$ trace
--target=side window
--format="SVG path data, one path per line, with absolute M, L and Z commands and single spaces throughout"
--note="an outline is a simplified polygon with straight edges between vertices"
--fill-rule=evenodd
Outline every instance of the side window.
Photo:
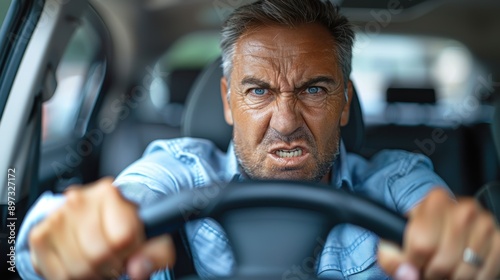
M 0 29 L 5 19 L 7 12 L 10 6 L 12 1 L 10 0 L 2 0 L 4 1 L 0 1 Z
M 57 88 L 52 98 L 47 101 L 43 104 L 42 141 L 44 145 L 55 143 L 67 142 L 69 139 L 82 136 L 84 133 L 103 81 L 106 66 L 99 38 L 96 32 L 88 22 L 84 22 L 74 33 L 55 72 L 57 84 Z
M 10 31 L 11 33 L 8 22 L 7 15 L 10 9 L 14 9 L 12 2 L 14 0 L 5 0 L 0 2 L 0 119 L 3 114 L 3 109 L 5 105 L 7 99 L 8 93 L 2 89 L 3 85 L 3 80 L 5 76 L 6 66 L 6 62 L 8 51 L 8 40 L 7 38 Z M 11 23 L 15 20 L 11 19 Z
M 137 111 L 139 117 L 142 121 L 152 123 L 160 121 L 172 127 L 180 127 L 182 114 L 186 100 L 191 87 L 201 71 L 205 66 L 220 56 L 219 41 L 219 32 L 204 31 L 187 34 L 180 38 L 162 55 L 157 64 L 155 70 L 156 77 L 150 88 L 150 100 L 141 104 Z

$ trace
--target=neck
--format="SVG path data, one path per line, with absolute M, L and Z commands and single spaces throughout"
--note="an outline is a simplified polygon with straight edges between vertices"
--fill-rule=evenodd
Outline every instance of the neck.
M 324 176 L 320 182 L 325 184 L 329 184 L 331 181 L 332 172 L 330 168 L 330 171 Z

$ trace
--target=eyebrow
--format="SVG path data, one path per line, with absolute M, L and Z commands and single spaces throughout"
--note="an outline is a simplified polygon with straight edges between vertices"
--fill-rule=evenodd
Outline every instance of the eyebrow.
M 318 83 L 324 83 L 335 86 L 337 84 L 336 80 L 328 76 L 319 76 L 308 80 L 298 87 L 295 88 L 298 89 L 302 89 Z
M 257 78 L 253 77 L 246 77 L 241 81 L 241 85 L 255 85 L 261 88 L 265 88 L 267 89 L 271 87 L 270 84 Z
M 300 86 L 296 87 L 296 89 L 300 89 L 319 83 L 324 83 L 336 86 L 337 84 L 336 80 L 328 76 L 319 76 L 310 79 L 301 84 Z M 271 88 L 271 86 L 269 83 L 254 77 L 246 77 L 241 81 L 241 85 L 253 85 L 257 86 L 261 88 Z

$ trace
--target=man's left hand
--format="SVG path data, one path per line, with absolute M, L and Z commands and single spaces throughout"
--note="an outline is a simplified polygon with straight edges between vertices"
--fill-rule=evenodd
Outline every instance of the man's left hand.
M 379 244 L 378 261 L 382 268 L 396 279 L 494 279 L 500 276 L 500 231 L 491 213 L 485 211 L 473 198 L 464 198 L 457 201 L 452 200 L 446 190 L 439 188 L 430 192 L 420 204 L 410 211 L 402 250 L 384 241 Z

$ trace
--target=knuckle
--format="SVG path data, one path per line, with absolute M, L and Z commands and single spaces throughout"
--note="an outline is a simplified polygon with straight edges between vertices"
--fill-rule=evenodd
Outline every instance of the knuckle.
M 76 190 L 70 190 L 65 193 L 66 200 L 65 205 L 65 207 L 70 208 L 76 209 L 80 208 L 83 204 L 84 203 L 84 199 L 80 191 Z
M 429 235 L 429 231 L 426 230 L 417 223 L 411 223 L 408 227 L 407 233 L 405 237 L 406 241 L 406 246 L 409 254 L 415 258 L 422 259 L 427 259 L 434 254 L 437 246 L 435 243 L 433 238 Z
M 129 223 L 125 223 L 118 228 L 116 228 L 110 232 L 110 247 L 114 250 L 121 250 L 133 244 L 136 239 L 137 234 L 136 231 L 133 226 Z
M 45 219 L 48 226 L 48 230 L 52 230 L 59 227 L 64 225 L 64 213 L 65 213 L 64 209 L 59 209 L 52 213 Z
M 434 279 L 441 279 L 449 277 L 453 272 L 454 266 L 442 261 L 438 261 L 431 264 L 430 264 L 426 270 L 426 272 L 427 278 Z
M 102 199 L 105 199 L 110 204 L 115 204 L 124 205 L 125 200 L 121 192 L 117 187 L 110 185 L 106 185 L 101 188 L 102 194 L 101 192 Z
M 416 258 L 421 259 L 427 259 L 434 254 L 435 250 L 436 250 L 434 244 L 430 242 L 424 237 L 418 237 L 416 238 L 411 238 L 413 239 L 408 242 L 408 249 L 410 254 Z
M 140 237 L 142 226 L 137 214 L 136 205 L 123 197 L 120 190 L 113 185 L 100 182 L 102 186 L 100 196 L 107 201 L 102 209 L 102 218 L 104 234 L 107 238 L 110 250 L 114 252 L 120 252 L 131 246 L 137 244 Z M 107 257 L 107 253 L 105 251 L 102 256 Z M 107 182 L 112 182 L 109 178 Z
M 479 208 L 476 201 L 474 199 L 468 198 L 466 199 L 462 199 L 459 203 L 459 204 L 464 210 L 465 211 L 473 213 L 478 213 L 479 209 Z
M 46 243 L 46 240 L 48 236 L 48 232 L 39 226 L 38 226 L 34 228 L 33 228 L 29 234 L 29 242 L 31 247 L 33 248 L 37 248 L 41 246 Z
M 108 176 L 101 178 L 98 182 L 97 180 L 98 184 L 108 185 L 111 185 L 113 183 L 114 179 L 113 177 Z
M 115 257 L 118 252 L 111 247 L 110 243 L 104 242 L 99 242 L 99 244 L 91 244 L 88 246 L 82 246 L 82 254 L 89 267 L 96 269 L 100 267 L 103 263 L 107 263 Z
M 494 218 L 492 214 L 488 212 L 485 212 L 481 214 L 480 218 L 480 222 L 484 232 L 485 237 L 488 237 L 493 236 L 496 230 L 496 224 L 494 220 Z
M 34 227 L 29 233 L 28 238 L 30 244 L 35 247 L 40 247 L 44 246 L 49 243 L 50 239 L 51 239 L 53 234 L 59 231 L 62 226 L 64 226 L 64 216 L 63 211 L 58 210 L 48 216 L 39 224 Z
M 105 253 L 109 251 L 109 249 L 105 250 L 102 248 L 96 251 L 96 247 L 90 246 L 86 246 L 86 244 L 82 244 L 81 249 L 81 255 L 83 260 L 88 266 L 93 267 L 99 263 L 105 260 L 106 255 Z
M 461 202 L 461 203 L 456 209 L 454 217 L 455 221 L 455 224 L 458 229 L 462 229 L 467 227 L 471 225 L 477 217 L 479 213 L 479 210 L 474 202 L 469 200 L 465 200 L 467 201 Z
M 450 203 L 450 197 L 448 192 L 442 188 L 436 188 L 429 193 L 428 197 L 425 201 L 429 204 L 435 205 L 440 207 L 445 203 Z
M 86 260 L 88 264 L 89 265 L 87 266 L 92 268 L 97 269 L 102 266 L 103 263 L 107 263 L 111 261 L 115 256 L 115 252 L 109 246 L 105 246 L 96 250 L 86 251 L 85 250 Z
M 112 193 L 116 193 L 117 188 L 116 187 L 112 185 L 112 180 L 108 178 L 106 178 L 99 180 L 97 183 L 96 182 L 97 186 L 102 192 L 112 194 Z

